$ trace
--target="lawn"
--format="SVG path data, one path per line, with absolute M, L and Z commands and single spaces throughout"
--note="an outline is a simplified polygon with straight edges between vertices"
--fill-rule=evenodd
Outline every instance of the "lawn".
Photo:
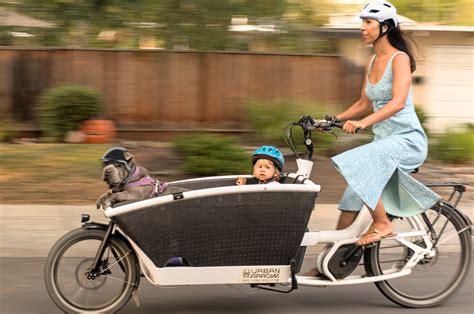
M 163 181 L 173 181 L 197 176 L 182 171 L 182 160 L 168 143 L 146 143 L 132 144 L 128 143 L 99 145 L 75 144 L 0 144 L 0 204 L 94 204 L 96 199 L 108 189 L 101 179 L 101 163 L 99 159 L 110 147 L 124 145 L 132 152 L 141 165 L 147 168 L 153 176 Z M 465 165 L 448 165 L 428 160 L 421 168 L 420 173 L 414 176 L 423 182 L 444 181 L 462 181 L 472 186 L 474 178 L 472 163 Z M 340 179 L 327 158 L 316 160 L 312 178 L 316 182 L 324 183 L 324 190 L 319 201 L 336 204 L 345 185 Z M 294 170 L 296 166 L 291 158 L 287 158 L 287 170 Z M 470 190 L 464 198 L 474 201 L 474 194 Z
M 104 145 L 62 144 L 0 144 L 0 203 L 28 203 L 47 204 L 53 203 L 58 204 L 63 203 L 74 204 L 93 203 L 100 194 L 106 191 L 106 186 L 101 180 L 101 164 L 99 159 L 110 146 Z

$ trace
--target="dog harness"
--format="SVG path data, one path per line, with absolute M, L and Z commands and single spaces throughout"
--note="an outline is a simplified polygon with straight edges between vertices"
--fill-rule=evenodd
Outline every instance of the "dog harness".
M 126 187 L 133 187 L 151 185 L 154 187 L 149 197 L 154 197 L 164 192 L 167 186 L 166 182 L 162 182 L 148 175 L 146 176 L 141 178 L 140 180 L 129 183 L 127 183 Z M 139 169 L 137 166 L 131 176 L 131 178 L 137 177 L 139 173 Z

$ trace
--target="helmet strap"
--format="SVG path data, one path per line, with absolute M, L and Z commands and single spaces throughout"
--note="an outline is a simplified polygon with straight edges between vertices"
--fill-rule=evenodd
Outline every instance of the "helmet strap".
M 132 168 L 129 166 L 128 165 L 127 170 L 129 170 L 129 172 L 127 176 L 123 182 L 125 187 L 129 182 L 132 177 L 135 173 L 136 170 L 138 169 L 136 165 L 135 164 Z
M 384 22 L 379 22 L 380 27 L 379 31 L 379 35 L 375 41 L 374 42 L 374 43 L 378 41 L 380 38 L 389 33 L 392 29 L 391 25 L 388 24 Z M 387 26 L 387 29 L 384 33 L 383 29 L 383 26 Z

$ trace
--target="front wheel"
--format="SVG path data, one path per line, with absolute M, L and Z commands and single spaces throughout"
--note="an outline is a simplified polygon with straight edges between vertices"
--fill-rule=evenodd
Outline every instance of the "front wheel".
M 58 307 L 68 313 L 114 313 L 125 305 L 138 285 L 139 279 L 139 266 L 134 252 L 119 238 L 112 236 L 106 248 L 101 261 L 99 274 L 90 272 L 97 251 L 107 231 L 98 229 L 91 230 L 80 228 L 70 232 L 62 237 L 52 248 L 46 261 L 45 270 L 45 283 L 49 294 Z
M 410 275 L 385 281 L 374 283 L 382 294 L 395 303 L 405 307 L 416 308 L 424 308 L 436 306 L 444 302 L 461 286 L 469 271 L 471 256 L 471 238 L 470 227 L 452 206 L 446 203 L 436 205 L 421 215 L 421 219 L 432 242 L 435 246 L 433 254 L 422 259 L 413 267 Z M 380 275 L 403 267 L 413 254 L 412 250 L 394 240 L 386 239 L 367 249 L 365 253 L 365 263 L 367 274 L 375 276 Z M 425 241 L 420 237 L 406 238 L 415 244 L 426 248 Z M 406 223 L 410 218 L 397 222 L 396 230 L 402 230 L 404 226 L 410 228 Z

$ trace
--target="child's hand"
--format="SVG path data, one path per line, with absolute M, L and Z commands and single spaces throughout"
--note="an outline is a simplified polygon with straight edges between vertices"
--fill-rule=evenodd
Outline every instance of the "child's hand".
M 236 181 L 236 185 L 245 185 L 246 183 L 246 179 L 242 177 L 238 177 Z

